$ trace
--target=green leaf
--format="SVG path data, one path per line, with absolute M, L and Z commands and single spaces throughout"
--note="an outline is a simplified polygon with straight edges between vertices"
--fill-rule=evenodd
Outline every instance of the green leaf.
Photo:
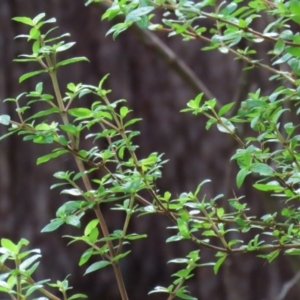
M 131 23 L 126 23 L 126 22 L 124 23 L 119 23 L 113 26 L 107 31 L 106 36 L 112 33 L 113 33 L 113 39 L 115 39 L 120 33 L 124 31 L 129 27 L 131 26 Z
M 123 253 L 122 253 L 114 257 L 112 261 L 114 262 L 118 261 L 126 256 L 130 253 L 131 253 L 131 250 L 128 251 Z
M 291 18 L 294 22 L 299 23 L 300 23 L 300 10 L 299 1 L 297 0 L 291 0 L 286 3 L 289 3 L 289 7 L 292 14 L 293 14 Z
M 38 158 L 37 161 L 37 165 L 47 162 L 50 160 L 54 158 L 56 158 L 66 153 L 68 153 L 68 151 L 64 149 L 60 149 L 57 151 L 55 151 L 51 153 Z
M 88 236 L 93 229 L 98 225 L 98 219 L 93 219 L 95 220 L 91 220 L 87 225 L 85 228 L 84 233 L 85 236 Z
M 283 39 L 281 38 L 279 39 L 278 39 L 274 47 L 274 54 L 277 55 L 281 54 L 284 50 L 285 48 L 285 43 Z
M 70 176 L 75 172 L 64 172 L 60 171 L 55 173 L 52 175 L 56 178 L 60 179 L 64 179 L 69 180 Z
M 101 20 L 103 20 L 107 18 L 109 21 L 116 17 L 121 11 L 119 6 L 118 5 L 114 5 L 114 6 L 109 7 L 103 15 L 102 14 Z
M 257 173 L 258 173 L 263 176 L 269 176 L 273 175 L 274 172 L 272 168 L 266 164 L 262 163 L 256 163 L 251 166 L 251 171 Z
M 40 254 L 36 254 L 36 255 L 31 256 L 25 260 L 20 264 L 20 269 L 24 270 L 28 269 L 28 267 L 32 264 L 38 259 L 42 256 Z
M 148 17 L 146 16 L 141 16 L 140 20 L 138 21 L 136 21 L 136 25 L 141 28 L 143 29 L 147 29 L 148 28 L 150 23 Z
M 125 239 L 128 240 L 135 240 L 143 238 L 147 238 L 147 234 L 136 234 L 135 233 L 125 236 Z
M 214 274 L 217 274 L 219 269 L 225 260 L 227 256 L 227 254 L 223 253 L 219 255 L 222 255 L 217 261 L 214 266 L 213 271 L 214 269 Z
M 286 52 L 294 56 L 299 57 L 300 55 L 300 51 L 299 47 L 289 46 L 287 47 L 286 48 Z
M 10 116 L 8 115 L 0 115 L 0 124 L 7 125 L 11 124 L 10 123 Z
M 59 125 L 60 128 L 66 132 L 69 133 L 74 136 L 77 136 L 80 131 L 80 128 L 77 127 L 72 124 L 67 124 L 65 125 Z
M 39 30 L 35 28 L 32 28 L 29 33 L 30 37 L 30 39 L 36 40 L 33 44 L 32 48 L 33 52 L 34 53 L 38 53 L 38 52 L 40 48 L 40 43 L 37 41 L 40 35 L 41 34 Z
M 79 266 L 81 266 L 87 262 L 89 260 L 93 253 L 93 249 L 91 248 L 88 249 L 82 254 L 80 259 L 79 262 Z
M 68 297 L 68 300 L 71 300 L 81 298 L 88 298 L 87 295 L 83 294 L 76 294 L 70 297 Z
M 219 110 L 218 115 L 220 117 L 230 110 L 235 103 L 236 102 L 231 102 L 233 103 L 229 103 L 225 105 Z
M 19 253 L 18 252 L 18 246 L 11 241 L 11 240 L 4 238 L 2 238 L 1 241 L 1 246 L 6 249 L 14 253 L 15 254 Z
M 141 118 L 135 118 L 130 120 L 124 124 L 124 128 L 128 126 L 133 124 L 142 120 Z
M 72 188 L 70 189 L 66 189 L 61 192 L 63 194 L 68 194 L 74 196 L 78 196 L 82 195 L 82 192 L 76 188 Z
M 256 183 L 253 185 L 256 189 L 263 191 L 268 191 L 281 192 L 284 188 L 280 186 L 280 184 L 276 181 L 271 181 L 266 184 L 262 184 Z
M 190 233 L 187 225 L 186 222 L 181 219 L 177 219 L 177 221 L 178 229 L 180 233 L 184 238 L 188 238 L 190 237 Z
M 130 111 L 127 107 L 122 107 L 121 106 L 120 111 L 121 118 L 125 118 L 126 116 Z
M 78 214 L 80 215 L 73 215 L 67 216 L 67 218 L 65 220 L 66 224 L 79 228 L 81 227 L 81 223 L 80 220 L 82 216 L 82 214 Z
M 225 8 L 221 10 L 220 14 L 222 14 L 226 16 L 230 15 L 231 13 L 235 11 L 237 7 L 238 7 L 236 3 L 232 2 L 228 4 Z
M 250 173 L 248 169 L 247 169 L 244 168 L 240 170 L 237 175 L 236 180 L 237 187 L 240 188 L 243 183 L 246 176 Z
M 300 76 L 300 58 L 291 58 L 288 62 L 288 63 L 295 73 Z
M 51 232 L 55 230 L 60 227 L 60 226 L 64 224 L 64 221 L 62 219 L 58 218 L 56 219 L 51 220 L 49 224 L 44 227 L 41 231 L 42 232 Z
M 173 259 L 168 261 L 168 263 L 187 263 L 188 261 L 188 259 L 186 258 L 176 258 L 178 259 Z
M 19 83 L 20 83 L 29 78 L 37 75 L 43 73 L 48 72 L 45 70 L 38 70 L 40 71 L 35 71 L 26 73 L 22 75 L 19 79 Z
M 34 26 L 34 24 L 33 20 L 27 17 L 15 17 L 11 19 L 14 20 L 14 21 L 22 23 L 27 25 Z
M 103 268 L 109 265 L 111 265 L 111 262 L 107 261 L 103 261 L 105 260 L 93 263 L 89 268 L 88 266 L 88 268 L 84 274 L 85 275 L 87 274 Z
M 71 116 L 78 117 L 92 117 L 92 111 L 90 109 L 84 108 L 72 108 L 74 109 L 69 109 L 68 112 Z
M 45 17 L 47 15 L 45 13 L 41 13 L 39 14 L 32 20 L 35 25 L 39 23 L 39 21 Z
M 291 248 L 287 250 L 284 252 L 284 253 L 288 255 L 295 255 L 299 256 L 300 254 L 300 249 L 295 248 Z
M 126 17 L 125 22 L 135 22 L 140 20 L 142 16 L 146 15 L 155 9 L 154 8 L 153 6 L 142 6 L 144 7 L 140 7 L 130 12 Z
M 46 110 L 42 110 L 28 118 L 27 121 L 30 120 L 35 119 L 41 117 L 42 117 L 55 113 L 59 113 L 59 108 L 55 107 L 53 107 L 51 108 Z
M 72 58 L 61 61 L 56 64 L 56 68 L 58 68 L 58 67 L 74 63 L 82 61 L 86 61 L 89 62 L 89 60 L 85 57 L 74 57 L 76 58 Z
M 56 52 L 61 52 L 67 50 L 72 47 L 75 43 L 76 42 L 68 42 L 70 43 L 63 44 L 57 48 L 56 47 Z
M 0 137 L 0 141 L 13 134 L 17 132 L 18 131 L 19 131 L 18 127 L 17 129 L 11 131 L 1 136 Z
M 234 133 L 235 129 L 235 126 L 227 119 L 222 117 L 220 118 L 222 123 L 217 123 L 217 128 L 218 128 L 220 132 L 228 133 L 230 134 Z
M 220 207 L 218 208 L 217 209 L 217 214 L 218 218 L 222 218 L 224 214 L 224 208 Z

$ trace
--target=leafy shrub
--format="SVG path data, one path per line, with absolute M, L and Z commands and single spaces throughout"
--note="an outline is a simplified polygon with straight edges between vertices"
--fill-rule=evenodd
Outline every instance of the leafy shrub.
M 108 97 L 110 91 L 104 88 L 106 76 L 95 86 L 83 83 L 68 83 L 64 91 L 59 87 L 58 69 L 73 63 L 87 61 L 86 57 L 75 57 L 59 61 L 58 54 L 69 49 L 75 43 L 63 41 L 68 34 L 53 38 L 53 28 L 44 32 L 45 24 L 54 23 L 54 18 L 46 20 L 43 13 L 32 19 L 27 17 L 15 17 L 14 20 L 30 26 L 28 34 L 17 36 L 32 42 L 32 54 L 21 54 L 17 62 L 38 62 L 40 69 L 21 75 L 19 82 L 47 72 L 53 87 L 53 95 L 43 92 L 43 83 L 39 82 L 33 91 L 25 92 L 14 98 L 5 99 L 15 105 L 18 119 L 14 120 L 8 115 L 0 115 L 0 123 L 9 126 L 8 131 L 2 138 L 15 134 L 23 135 L 23 140 L 39 144 L 51 144 L 54 148 L 51 152 L 37 159 L 37 164 L 45 163 L 62 155 L 70 155 L 74 160 L 78 169 L 57 171 L 53 176 L 59 181 L 50 188 L 63 188 L 61 192 L 76 200 L 69 200 L 57 209 L 56 215 L 41 232 L 53 231 L 65 224 L 80 228 L 82 218 L 88 210 L 93 210 L 95 217 L 83 228 L 81 236 L 68 236 L 70 243 L 81 242 L 88 246 L 79 260 L 79 265 L 87 264 L 90 258 L 96 256 L 100 260 L 87 266 L 85 274 L 97 271 L 109 266 L 113 268 L 121 298 L 128 299 L 119 262 L 130 254 L 123 246 L 135 240 L 146 238 L 146 234 L 129 232 L 128 228 L 133 215 L 163 214 L 173 222 L 173 233 L 165 242 L 193 241 L 195 248 L 185 256 L 168 262 L 182 265 L 182 269 L 171 275 L 175 278 L 169 287 L 156 286 L 150 293 L 167 293 L 167 298 L 196 299 L 189 294 L 186 283 L 197 267 L 212 266 L 216 274 L 228 256 L 237 253 L 251 252 L 270 263 L 282 253 L 286 255 L 299 255 L 300 214 L 298 206 L 300 174 L 300 162 L 298 125 L 290 121 L 299 113 L 300 37 L 295 25 L 300 24 L 300 10 L 298 1 L 274 1 L 258 0 L 250 1 L 246 4 L 239 0 L 218 4 L 211 0 L 198 1 L 170 1 L 158 0 L 104 1 L 108 7 L 101 19 L 123 18 L 107 32 L 115 38 L 122 32 L 134 24 L 144 29 L 167 32 L 168 36 L 181 36 L 184 41 L 199 40 L 208 42 L 203 51 L 216 49 L 225 54 L 231 53 L 235 58 L 247 62 L 247 68 L 261 68 L 268 71 L 271 79 L 279 85 L 271 94 L 264 94 L 260 89 L 250 94 L 239 104 L 233 102 L 222 106 L 217 99 L 210 99 L 205 91 L 189 101 L 182 111 L 203 116 L 207 119 L 206 130 L 215 125 L 220 132 L 231 136 L 236 142 L 236 150 L 231 159 L 237 163 L 239 170 L 236 176 L 236 185 L 239 189 L 247 176 L 252 176 L 255 181 L 253 188 L 280 198 L 284 206 L 276 212 L 270 212 L 260 217 L 251 215 L 248 201 L 235 196 L 228 200 L 229 207 L 223 207 L 218 201 L 224 195 L 217 195 L 211 199 L 201 194 L 201 187 L 210 180 L 201 181 L 195 191 L 183 192 L 178 196 L 172 196 L 170 192 L 157 190 L 155 182 L 161 177 L 161 168 L 166 161 L 160 153 L 152 153 L 146 158 L 139 158 L 136 153 L 137 147 L 133 138 L 140 133 L 130 128 L 141 119 L 130 118 L 130 110 L 124 99 L 113 101 Z M 16 244 L 6 238 L 2 238 L 0 252 L 0 266 L 3 273 L 0 278 L 0 292 L 6 293 L 13 299 L 30 299 L 37 290 L 48 299 L 60 299 L 45 288 L 45 284 L 58 289 L 64 299 L 86 298 L 83 294 L 67 295 L 68 279 L 51 284 L 46 280 L 35 282 L 30 278 L 39 265 L 40 250 L 22 250 L 29 242 L 23 238 Z M 123 227 L 110 233 L 102 208 L 104 203 L 114 210 L 124 211 Z M 256 59 L 255 43 L 270 43 L 270 63 Z M 215 251 L 215 262 L 199 262 L 202 247 Z M 266 16 L 273 20 L 261 31 L 253 30 L 255 19 Z M 94 100 L 90 107 L 77 106 L 76 99 L 91 95 Z M 29 110 L 37 102 L 43 102 L 49 107 L 27 117 Z M 92 149 L 83 149 L 82 139 L 92 139 L 94 143 Z M 96 145 L 99 140 L 106 140 L 107 148 L 99 149 Z M 247 127 L 249 133 L 246 137 L 240 133 L 241 126 Z M 231 239 L 230 231 L 239 233 L 240 239 Z M 7 264 L 11 259 L 15 265 L 10 269 Z M 249 241 L 245 238 L 245 233 L 253 235 Z M 91 0 L 86 5 L 101 1 Z

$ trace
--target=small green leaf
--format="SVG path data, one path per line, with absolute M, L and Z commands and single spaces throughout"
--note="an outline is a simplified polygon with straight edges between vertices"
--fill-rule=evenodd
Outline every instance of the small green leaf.
M 15 130 L 9 132 L 1 136 L 0 137 L 0 141 L 13 134 L 17 132 L 18 130 L 19 132 L 19 129 L 15 129 Z
M 141 121 L 143 119 L 137 118 L 133 119 L 130 120 L 124 124 L 124 128 L 137 122 Z
M 129 113 L 129 109 L 126 107 L 122 107 L 121 106 L 120 111 L 121 118 L 125 118 L 128 113 Z
M 0 124 L 7 125 L 11 124 L 10 123 L 10 116 L 8 115 L 0 115 Z
M 52 107 L 52 108 L 44 110 L 42 110 L 33 115 L 27 119 L 27 121 L 30 120 L 35 119 L 41 117 L 42 117 L 55 113 L 59 113 L 59 108 L 55 107 Z
M 11 19 L 14 20 L 14 21 L 22 23 L 27 25 L 34 26 L 34 24 L 33 20 L 27 17 L 15 17 Z
M 142 16 L 146 15 L 155 9 L 154 8 L 153 6 L 142 6 L 144 7 L 140 7 L 130 12 L 126 17 L 125 22 L 135 22 L 140 20 Z
M 92 111 L 90 109 L 84 108 L 72 108 L 74 109 L 69 109 L 68 112 L 71 116 L 78 117 L 92 117 Z
M 285 43 L 283 39 L 281 38 L 279 39 L 278 39 L 274 47 L 274 54 L 277 55 L 281 54 L 284 50 L 285 46 Z
M 76 294 L 70 297 L 68 297 L 68 300 L 72 300 L 80 298 L 88 298 L 87 295 L 83 294 Z
M 262 163 L 256 163 L 252 165 L 251 170 L 253 172 L 258 173 L 263 176 L 271 176 L 273 173 L 274 172 L 272 168 L 266 164 Z
M 288 62 L 288 63 L 295 73 L 300 76 L 300 58 L 291 58 Z
M 135 240 L 143 238 L 147 238 L 147 234 L 133 234 L 135 233 L 125 236 L 125 239 L 128 240 Z
M 25 260 L 20 264 L 20 269 L 24 270 L 28 269 L 28 267 L 32 264 L 38 259 L 42 256 L 40 254 L 36 254 L 36 255 L 31 256 Z
M 89 62 L 89 60 L 85 57 L 74 57 L 76 58 L 72 58 L 61 61 L 56 64 L 56 68 L 58 68 L 58 67 L 74 63 L 82 61 L 86 61 Z
M 280 184 L 276 181 L 271 181 L 266 184 L 262 184 L 256 183 L 253 185 L 256 189 L 263 191 L 268 191 L 281 192 L 284 188 L 280 186 Z
M 105 267 L 112 264 L 110 263 L 112 262 L 107 261 L 103 261 L 105 260 L 93 263 L 89 268 L 88 266 L 88 268 L 84 274 L 85 275 L 87 274 L 95 271 Z
M 243 183 L 246 176 L 250 173 L 248 169 L 247 169 L 244 168 L 240 170 L 237 175 L 236 180 L 237 187 L 240 188 Z
M 2 238 L 1 241 L 1 246 L 6 249 L 14 253 L 15 254 L 19 253 L 18 252 L 18 248 L 17 245 L 12 242 L 11 240 L 4 238 Z
M 112 261 L 114 262 L 118 261 L 126 256 L 130 253 L 131 253 L 131 250 L 128 251 L 123 253 L 122 253 L 114 257 Z
M 222 255 L 217 261 L 214 266 L 213 271 L 214 269 L 214 274 L 217 274 L 219 269 L 225 260 L 227 256 L 227 254 L 222 253 Z
M 217 209 L 217 214 L 218 218 L 222 218 L 224 214 L 224 208 L 220 207 L 218 208 Z
M 56 47 L 56 52 L 61 52 L 66 50 L 72 47 L 75 43 L 76 42 L 68 42 L 70 43 L 63 44 L 57 48 Z
M 292 17 L 291 18 L 294 22 L 299 23 L 300 23 L 300 10 L 299 1 L 297 0 L 291 0 L 287 2 L 289 5 L 290 10 L 292 14 Z
M 219 110 L 218 115 L 220 117 L 230 110 L 235 103 L 236 102 L 231 102 L 233 103 L 229 103 L 225 105 Z
M 74 196 L 78 196 L 82 195 L 82 192 L 79 190 L 75 188 L 71 188 L 73 189 L 66 189 L 61 192 L 63 194 L 68 194 Z
M 40 71 L 35 71 L 26 73 L 22 75 L 19 79 L 19 83 L 20 83 L 29 78 L 37 75 L 43 73 L 48 72 L 45 70 L 38 70 Z
M 47 162 L 52 159 L 55 158 L 56 158 L 66 153 L 68 153 L 68 151 L 64 149 L 61 149 L 57 151 L 51 153 L 38 158 L 37 161 L 37 165 Z
M 39 38 L 40 34 L 41 34 L 39 30 L 35 28 L 32 28 L 29 33 L 30 37 L 30 39 L 37 40 Z M 33 52 L 36 53 L 37 53 L 40 47 L 39 46 L 39 42 L 35 43 L 33 45 Z
M 115 39 L 120 33 L 124 31 L 129 27 L 130 27 L 131 23 L 128 23 L 124 22 L 126 23 L 122 22 L 124 23 L 119 23 L 113 26 L 107 31 L 106 36 L 112 33 L 113 33 L 113 39 Z
M 93 219 L 95 220 L 91 220 L 87 225 L 85 228 L 84 233 L 85 236 L 88 236 L 93 229 L 98 225 L 98 219 Z
M 178 229 L 181 235 L 185 238 L 189 238 L 190 236 L 189 230 L 187 225 L 186 222 L 181 219 L 177 219 L 177 221 Z
M 225 8 L 221 10 L 220 14 L 222 14 L 226 16 L 230 15 L 231 13 L 235 11 L 237 7 L 238 7 L 236 3 L 232 2 L 228 4 Z
M 39 21 L 45 17 L 47 15 L 45 13 L 41 13 L 39 14 L 32 20 L 35 25 L 39 23 Z
M 217 123 L 217 128 L 218 128 L 220 132 L 228 133 L 230 134 L 234 133 L 235 129 L 235 127 L 228 119 L 221 117 L 220 120 L 221 118 L 221 123 Z
M 60 128 L 66 132 L 69 133 L 74 136 L 77 136 L 80 131 L 80 128 L 77 127 L 72 124 L 67 124 L 65 125 L 59 125 Z
M 42 232 L 51 232 L 55 230 L 60 227 L 60 226 L 64 224 L 64 221 L 62 219 L 58 218 L 59 219 L 55 219 L 51 220 L 49 224 L 44 227 L 41 231 Z
M 150 23 L 148 17 L 144 15 L 145 16 L 141 16 L 139 21 L 136 21 L 136 25 L 141 28 L 143 29 L 147 29 L 148 28 Z
M 294 56 L 299 57 L 300 55 L 300 51 L 299 47 L 289 46 L 287 47 L 286 48 L 286 52 Z
M 93 253 L 93 249 L 91 248 L 90 248 L 86 250 L 82 255 L 79 261 L 79 266 L 81 266 L 87 262 L 89 260 Z

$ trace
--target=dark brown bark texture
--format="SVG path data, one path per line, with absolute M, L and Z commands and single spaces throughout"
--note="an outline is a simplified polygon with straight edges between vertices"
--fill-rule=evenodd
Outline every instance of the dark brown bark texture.
M 95 84 L 107 73 L 111 74 L 106 84 L 113 92 L 111 97 L 115 99 L 125 98 L 136 115 L 144 120 L 136 126 L 142 132 L 136 143 L 140 144 L 139 156 L 144 157 L 154 151 L 165 154 L 165 158 L 170 160 L 163 169 L 163 178 L 157 183 L 161 191 L 168 190 L 175 195 L 181 192 L 194 190 L 201 181 L 208 178 L 213 181 L 204 188 L 208 198 L 224 192 L 223 206 L 232 195 L 232 190 L 238 195 L 245 195 L 252 208 L 251 215 L 261 215 L 268 210 L 275 210 L 278 204 L 253 191 L 251 178 L 247 179 L 244 189 L 238 191 L 235 184 L 236 164 L 227 162 L 234 152 L 234 142 L 225 134 L 220 133 L 215 129 L 206 132 L 204 118 L 178 112 L 200 91 L 174 67 L 174 62 L 159 55 L 153 46 L 145 41 L 145 36 L 139 31 L 132 29 L 120 35 L 115 41 L 105 35 L 112 24 L 99 21 L 103 9 L 96 5 L 85 8 L 83 0 L 1 0 L 0 7 L 0 99 L 17 96 L 20 92 L 32 90 L 38 82 L 44 80 L 46 89 L 52 91 L 47 76 L 37 77 L 18 85 L 19 76 L 37 66 L 26 64 L 18 64 L 11 61 L 20 54 L 29 52 L 30 48 L 25 40 L 13 39 L 16 35 L 27 32 L 23 26 L 10 20 L 15 16 L 34 16 L 42 12 L 57 19 L 60 33 L 70 32 L 72 41 L 77 41 L 76 47 L 60 57 L 87 56 L 91 63 L 82 63 L 63 68 L 59 72 L 61 89 L 69 82 Z M 42 248 L 43 258 L 35 279 L 50 278 L 57 281 L 72 273 L 70 279 L 75 291 L 87 293 L 90 299 L 120 299 L 112 270 L 108 269 L 82 277 L 86 267 L 78 267 L 77 262 L 85 246 L 73 244 L 67 247 L 68 240 L 59 238 L 63 234 L 80 234 L 75 229 L 67 227 L 51 234 L 41 234 L 40 230 L 55 216 L 56 209 L 67 198 L 60 196 L 58 191 L 48 189 L 55 181 L 51 175 L 58 170 L 74 167 L 69 159 L 56 160 L 41 166 L 36 166 L 36 158 L 50 150 L 46 147 L 23 142 L 21 137 L 14 136 L 0 142 L 0 236 L 15 240 L 24 237 L 31 241 L 31 247 Z M 299 263 L 282 257 L 270 265 L 250 254 L 230 256 L 216 277 L 209 266 L 200 268 L 188 284 L 193 295 L 202 300 L 241 300 L 276 299 L 284 284 L 295 275 Z M 147 296 L 148 291 L 158 285 L 167 286 L 172 283 L 170 276 L 175 269 L 172 265 L 165 263 L 170 259 L 183 257 L 197 246 L 186 242 L 165 244 L 165 240 L 171 232 L 164 229 L 172 224 L 164 216 L 147 216 L 132 220 L 131 232 L 148 233 L 148 239 L 132 243 L 132 254 L 121 263 L 130 299 L 166 299 L 164 295 L 155 294 Z M 267 73 L 260 70 L 252 70 L 244 74 L 240 71 L 244 65 L 239 61 L 234 61 L 232 55 L 224 55 L 218 52 L 201 52 L 202 43 L 198 41 L 184 43 L 178 38 L 167 38 L 163 33 L 159 37 L 189 66 L 221 104 L 245 99 L 248 92 L 261 88 L 263 94 L 272 91 L 276 86 L 269 82 Z M 115 229 L 122 224 L 122 216 L 106 210 L 110 229 Z M 214 260 L 214 252 L 201 248 L 202 263 Z M 14 114 L 14 108 L 8 103 L 0 102 L 0 113 Z M 294 286 L 284 299 L 298 299 L 299 287 Z M 267 47 L 260 44 L 258 58 L 266 59 Z M 264 26 L 266 19 L 257 22 L 257 26 Z M 4 134 L 7 128 L 0 126 L 0 133 Z

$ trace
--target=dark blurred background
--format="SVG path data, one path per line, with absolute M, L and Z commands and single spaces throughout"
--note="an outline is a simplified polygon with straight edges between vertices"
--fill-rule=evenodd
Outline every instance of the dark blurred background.
M 30 53 L 30 47 L 25 40 L 14 40 L 15 35 L 26 33 L 26 28 L 10 19 L 16 16 L 26 16 L 33 17 L 42 12 L 46 12 L 48 18 L 55 17 L 59 28 L 56 33 L 70 32 L 70 41 L 77 41 L 76 46 L 60 57 L 87 56 L 91 63 L 81 63 L 62 68 L 59 73 L 62 90 L 68 82 L 95 84 L 107 73 L 111 74 L 105 85 L 112 90 L 111 99 L 126 98 L 135 115 L 144 119 L 136 127 L 143 134 L 135 141 L 140 145 L 139 156 L 144 157 L 152 152 L 164 153 L 169 162 L 163 168 L 163 178 L 157 183 L 161 191 L 170 190 L 174 195 L 194 190 L 201 181 L 208 178 L 213 181 L 203 189 L 209 197 L 224 193 L 223 205 L 227 206 L 227 199 L 233 196 L 233 191 L 239 196 L 243 195 L 252 208 L 251 215 L 261 215 L 268 211 L 275 211 L 279 203 L 251 190 L 252 180 L 247 178 L 244 189 L 238 190 L 235 184 L 236 164 L 228 161 L 234 152 L 235 143 L 225 134 L 221 134 L 215 129 L 205 130 L 205 118 L 178 113 L 205 86 L 206 94 L 217 98 L 220 104 L 245 100 L 248 92 L 261 88 L 263 94 L 275 90 L 276 84 L 268 81 L 269 74 L 255 69 L 242 73 L 243 62 L 233 60 L 232 55 L 223 55 L 217 51 L 201 52 L 200 48 L 204 46 L 201 41 L 182 42 L 180 38 L 168 38 L 163 34 L 150 35 L 134 27 L 122 34 L 114 41 L 106 33 L 113 23 L 99 21 L 104 9 L 99 5 L 84 6 L 84 0 L 0 0 L 0 100 L 16 96 L 22 92 L 32 90 L 38 82 L 44 80 L 45 89 L 51 91 L 48 76 L 35 77 L 18 85 L 19 76 L 37 67 L 33 64 L 12 63 L 12 60 L 22 53 Z M 46 147 L 23 142 L 20 136 L 13 136 L 0 142 L 0 235 L 16 241 L 23 236 L 31 241 L 31 248 L 42 248 L 42 262 L 35 276 L 36 280 L 47 278 L 63 280 L 69 273 L 73 291 L 87 293 L 90 299 L 103 299 L 118 300 L 119 296 L 113 274 L 109 268 L 82 277 L 86 267 L 78 267 L 77 262 L 85 247 L 79 244 L 67 246 L 68 240 L 59 237 L 64 234 L 80 234 L 79 230 L 67 227 L 53 233 L 41 234 L 40 230 L 55 216 L 55 210 L 67 199 L 59 195 L 59 190 L 50 190 L 49 186 L 54 183 L 53 172 L 72 167 L 70 160 L 56 160 L 41 166 L 36 166 L 36 158 L 50 150 Z M 300 263 L 282 256 L 270 265 L 250 254 L 230 256 L 215 277 L 211 267 L 200 268 L 189 282 L 191 294 L 201 300 L 261 300 L 298 299 L 299 286 L 295 285 L 291 288 L 287 286 L 296 275 Z M 163 294 L 146 295 L 155 285 L 168 286 L 172 282 L 170 276 L 176 269 L 166 262 L 170 259 L 183 257 L 197 246 L 186 242 L 165 244 L 165 240 L 170 233 L 164 229 L 171 225 L 166 217 L 160 216 L 148 216 L 133 220 L 130 231 L 148 234 L 148 239 L 132 243 L 132 254 L 121 263 L 130 299 L 167 299 Z M 120 216 L 108 211 L 109 217 L 109 226 L 112 230 L 123 222 Z M 0 102 L 0 113 L 14 115 L 16 109 L 9 103 Z M 214 253 L 205 249 L 201 249 L 202 262 L 208 262 L 214 259 Z M 258 45 L 257 59 L 267 59 L 267 45 Z M 265 18 L 256 22 L 257 28 L 264 28 L 269 19 Z M 187 75 L 182 66 L 194 72 L 195 77 Z M 0 133 L 4 134 L 8 128 L 1 126 Z M 182 60 L 172 57 L 170 50 Z

